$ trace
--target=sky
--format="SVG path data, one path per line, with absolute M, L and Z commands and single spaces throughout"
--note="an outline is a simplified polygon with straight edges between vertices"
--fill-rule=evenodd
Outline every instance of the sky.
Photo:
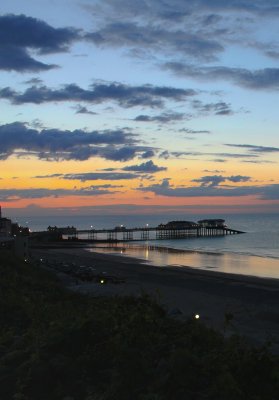
M 278 101 L 279 77 L 279 4 L 276 0 L 97 0 L 10 0 L 1 4 L 0 25 L 0 203 L 3 209 L 29 215 L 61 213 L 78 214 L 105 213 L 186 211 L 197 213 L 279 212 L 279 206 L 279 124 Z

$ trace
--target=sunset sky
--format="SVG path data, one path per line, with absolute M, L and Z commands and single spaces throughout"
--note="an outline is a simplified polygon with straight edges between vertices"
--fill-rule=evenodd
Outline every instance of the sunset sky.
M 183 209 L 194 212 L 279 212 L 279 100 L 279 5 L 278 0 L 64 0 L 10 0 L 1 4 L 0 27 L 0 98 L 1 106 L 0 129 L 0 205 L 7 210 L 15 209 L 26 215 L 58 212 L 82 214 L 98 212 L 148 212 Z

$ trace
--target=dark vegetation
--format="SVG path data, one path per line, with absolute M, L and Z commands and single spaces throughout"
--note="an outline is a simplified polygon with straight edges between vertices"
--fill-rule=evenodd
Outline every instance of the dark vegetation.
M 8 253 L 1 251 L 0 256 L 0 396 L 1 400 L 61 400 L 65 399 L 86 400 L 168 400 L 185 399 L 244 400 L 279 399 L 279 360 L 264 348 L 256 349 L 249 346 L 239 337 L 224 339 L 222 335 L 207 328 L 199 321 L 191 320 L 184 322 L 169 318 L 161 307 L 153 300 L 146 296 L 139 298 L 92 298 L 69 292 L 61 286 L 54 275 L 40 268 L 16 259 Z

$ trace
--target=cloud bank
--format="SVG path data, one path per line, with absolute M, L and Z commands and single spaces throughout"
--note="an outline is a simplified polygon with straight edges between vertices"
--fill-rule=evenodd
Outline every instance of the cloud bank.
M 184 89 L 169 87 L 149 85 L 133 86 L 117 83 L 97 83 L 92 85 L 89 89 L 84 89 L 75 84 L 64 85 L 61 89 L 51 89 L 46 86 L 31 86 L 25 92 L 21 93 L 15 91 L 9 87 L 0 89 L 0 98 L 8 100 L 13 104 L 17 105 L 31 103 L 36 104 L 40 104 L 52 102 L 63 102 L 68 101 L 85 102 L 95 104 L 100 104 L 104 102 L 113 101 L 119 105 L 126 108 L 141 106 L 142 107 L 163 107 L 164 101 L 169 100 L 177 101 L 177 102 L 186 100 L 189 97 L 196 95 L 196 91 L 192 89 Z
M 267 185 L 259 186 L 221 187 L 218 182 L 211 184 L 207 182 L 197 187 L 172 187 L 169 182 L 169 179 L 163 179 L 161 183 L 152 185 L 145 187 L 139 187 L 138 190 L 144 192 L 151 192 L 159 196 L 174 197 L 183 197 L 187 198 L 196 197 L 224 197 L 255 196 L 260 199 L 265 200 L 279 200 L 279 184 Z
M 39 130 L 28 128 L 24 123 L 18 122 L 13 123 L 0 126 L 0 140 L 1 144 L 0 153 L 0 159 L 4 160 L 19 150 L 23 150 L 23 154 L 29 154 L 45 160 L 78 160 L 82 161 L 94 157 L 101 157 L 109 160 L 120 161 L 124 161 L 132 159 L 137 156 L 144 156 L 147 152 L 154 151 L 150 147 L 138 145 L 136 137 L 130 131 L 122 130 L 116 130 L 94 131 L 88 132 L 83 130 L 65 131 L 54 129 L 47 129 Z M 17 156 L 21 156 L 20 151 Z

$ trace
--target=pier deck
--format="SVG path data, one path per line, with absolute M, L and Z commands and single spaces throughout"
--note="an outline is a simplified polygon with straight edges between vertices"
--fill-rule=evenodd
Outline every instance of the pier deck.
M 73 232 L 73 230 L 67 232 L 65 229 L 62 233 L 70 239 L 96 241 L 100 240 L 115 241 L 133 241 L 160 240 L 175 239 L 207 237 L 215 237 L 220 236 L 240 234 L 244 232 L 226 227 L 209 227 L 195 226 L 197 227 L 179 228 L 144 227 L 125 228 L 99 229 L 77 230 Z

